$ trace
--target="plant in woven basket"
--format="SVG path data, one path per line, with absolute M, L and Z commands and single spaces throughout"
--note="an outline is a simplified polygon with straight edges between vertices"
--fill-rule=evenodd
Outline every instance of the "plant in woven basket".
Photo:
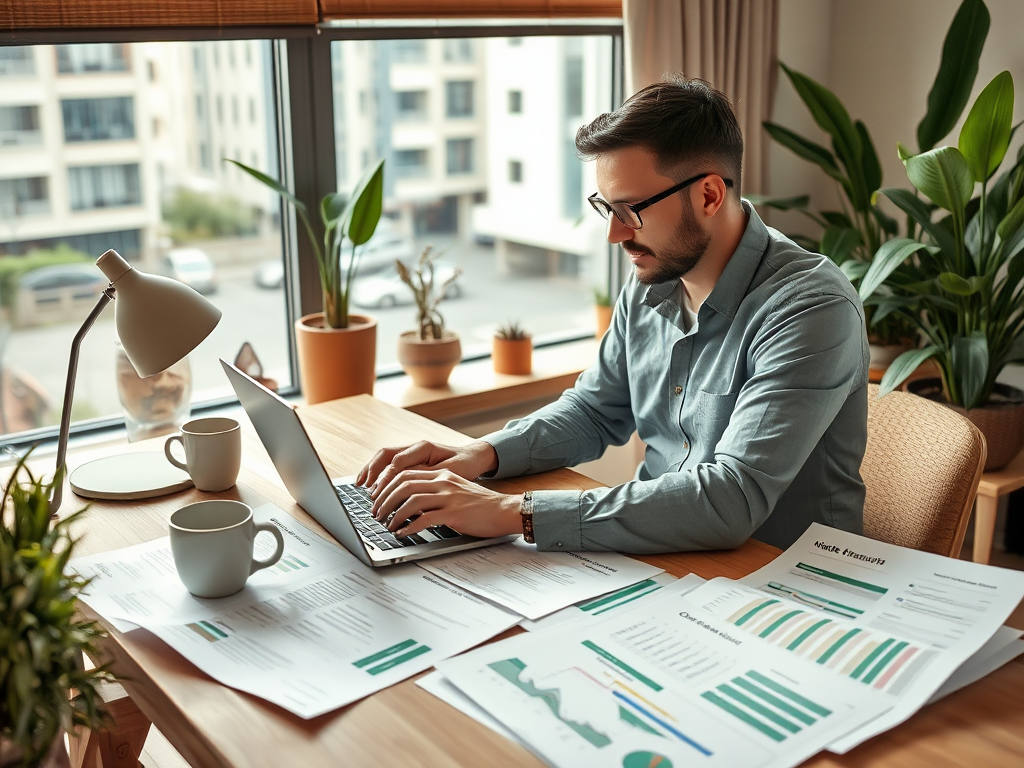
M 461 269 L 456 268 L 448 278 L 438 285 L 435 279 L 435 264 L 437 256 L 429 245 L 420 256 L 416 264 L 411 269 L 399 260 L 396 260 L 396 269 L 401 280 L 412 289 L 417 309 L 418 337 L 422 342 L 429 339 L 440 340 L 444 333 L 444 319 L 436 308 L 462 273 Z
M 510 341 L 515 340 L 519 341 L 531 338 L 531 335 L 520 325 L 518 321 L 510 321 L 506 324 L 500 325 L 494 334 L 497 338 Z
M 50 484 L 34 477 L 22 459 L 11 476 L 0 504 L 3 519 L 0 528 L 0 752 L 0 763 L 7 765 L 13 752 L 23 766 L 39 765 L 61 734 L 77 726 L 98 729 L 105 719 L 96 685 L 114 679 L 106 665 L 87 670 L 82 667 L 82 653 L 97 655 L 96 642 L 105 635 L 96 623 L 75 617 L 77 598 L 89 581 L 65 571 L 76 544 L 69 528 L 85 509 L 51 525 L 49 500 L 55 483 L 63 481 L 59 473 Z

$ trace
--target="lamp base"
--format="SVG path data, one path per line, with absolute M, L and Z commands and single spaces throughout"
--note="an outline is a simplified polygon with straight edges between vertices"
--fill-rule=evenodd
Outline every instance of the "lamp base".
M 162 452 L 139 452 L 122 454 L 95 460 L 79 466 L 70 475 L 71 489 L 76 495 L 87 498 L 113 500 L 133 500 L 150 498 L 173 493 L 193 487 L 193 482 L 187 473 L 170 464 Z

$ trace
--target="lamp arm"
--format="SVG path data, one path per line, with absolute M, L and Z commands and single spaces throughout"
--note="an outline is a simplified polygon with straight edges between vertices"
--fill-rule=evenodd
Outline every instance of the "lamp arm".
M 83 323 L 72 343 L 64 395 L 57 452 L 55 479 L 57 479 L 50 502 L 51 517 L 56 514 L 62 502 L 62 494 L 65 478 L 67 445 L 69 437 L 73 397 L 81 344 L 90 329 L 107 304 L 115 298 L 115 289 L 112 282 L 104 290 L 96 304 Z

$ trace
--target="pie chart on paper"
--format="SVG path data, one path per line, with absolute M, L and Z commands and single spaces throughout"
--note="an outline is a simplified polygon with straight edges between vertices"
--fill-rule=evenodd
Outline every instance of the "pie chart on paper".
M 644 751 L 638 751 L 627 754 L 623 760 L 623 768 L 672 768 L 672 762 L 665 756 L 650 752 Z

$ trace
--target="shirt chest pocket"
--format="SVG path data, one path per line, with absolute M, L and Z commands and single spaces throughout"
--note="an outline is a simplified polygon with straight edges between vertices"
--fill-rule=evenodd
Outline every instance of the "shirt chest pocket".
M 728 425 L 736 404 L 738 393 L 719 394 L 698 390 L 690 397 L 689 408 L 683 408 L 683 429 L 690 435 L 692 443 L 710 456 Z

